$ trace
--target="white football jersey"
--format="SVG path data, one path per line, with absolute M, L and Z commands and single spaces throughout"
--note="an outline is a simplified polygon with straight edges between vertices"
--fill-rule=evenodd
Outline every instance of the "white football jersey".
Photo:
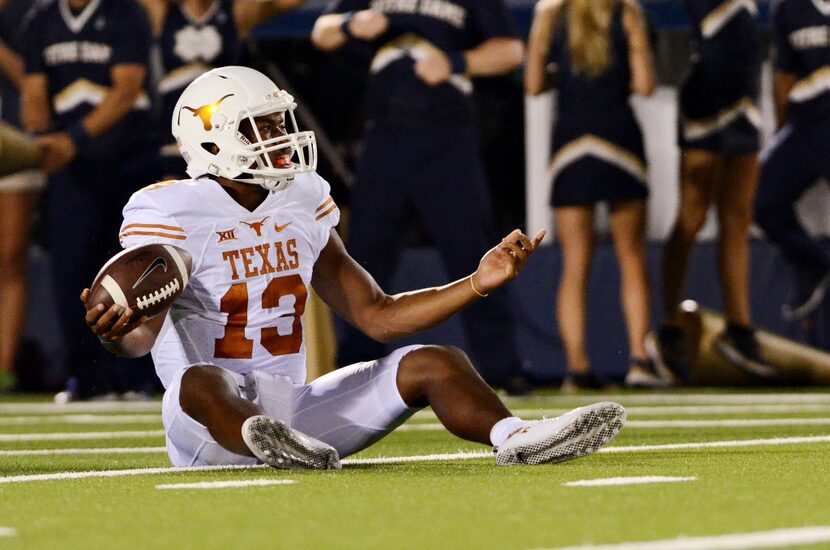
M 340 217 L 339 210 L 331 197 L 329 184 L 316 173 L 302 173 L 284 190 L 273 192 L 253 211 L 249 211 L 236 202 L 219 184 L 208 178 L 156 183 L 135 193 L 124 208 L 120 239 L 123 248 L 153 243 L 169 244 L 185 249 L 192 256 L 193 266 L 189 284 L 172 306 L 152 351 L 156 371 L 166 388 L 178 368 L 197 363 L 210 363 L 241 374 L 260 369 L 289 377 L 297 384 L 305 383 L 306 357 L 302 318 L 311 283 L 314 264 Z

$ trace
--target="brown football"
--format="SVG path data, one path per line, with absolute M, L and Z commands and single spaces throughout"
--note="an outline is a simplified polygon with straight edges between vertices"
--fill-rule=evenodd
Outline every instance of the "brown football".
M 122 306 L 131 308 L 135 319 L 145 316 L 149 318 L 163 311 L 181 294 L 188 282 L 192 264 L 190 255 L 183 249 L 169 245 L 150 244 L 126 249 L 113 257 L 101 268 L 91 287 L 87 302 L 89 308 L 102 303 L 107 309 L 115 303 Z

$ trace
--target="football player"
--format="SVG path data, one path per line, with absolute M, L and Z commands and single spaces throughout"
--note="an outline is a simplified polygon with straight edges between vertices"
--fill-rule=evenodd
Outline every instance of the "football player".
M 316 172 L 316 143 L 313 133 L 296 129 L 293 98 L 256 70 L 234 66 L 215 69 L 196 79 L 180 96 L 171 125 L 192 179 L 154 184 L 134 194 L 126 206 L 120 236 L 123 247 L 152 243 L 170 244 L 189 253 L 194 263 L 189 284 L 165 314 L 147 320 L 120 306 L 87 305 L 86 321 L 108 350 L 121 356 L 139 356 L 151 351 L 159 376 L 166 389 L 162 408 L 169 456 L 174 465 L 253 464 L 260 461 L 278 468 L 339 468 L 339 458 L 359 451 L 386 435 L 420 408 L 430 405 L 446 428 L 461 438 L 495 446 L 498 464 L 559 462 L 592 453 L 615 436 L 624 423 L 625 409 L 614 403 L 599 403 L 547 421 L 529 422 L 512 415 L 458 349 L 438 346 L 407 346 L 381 358 L 343 368 L 305 384 L 304 306 L 311 286 L 343 318 L 375 340 L 388 341 L 431 328 L 517 276 L 542 240 L 543 231 L 531 239 L 516 229 L 482 257 L 475 273 L 443 286 L 389 296 L 347 252 L 335 229 L 340 213 L 329 194 L 329 186 Z M 80 296 L 86 305 L 89 289 Z

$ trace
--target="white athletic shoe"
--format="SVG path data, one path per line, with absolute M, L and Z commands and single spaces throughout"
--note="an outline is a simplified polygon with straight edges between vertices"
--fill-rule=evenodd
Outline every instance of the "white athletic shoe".
M 280 469 L 316 469 L 321 470 L 332 469 L 337 470 L 341 469 L 340 459 L 337 451 L 329 445 L 290 428 L 284 422 L 268 416 L 261 415 L 248 418 L 242 425 L 242 437 L 247 446 L 259 460 L 268 465 Z
M 532 422 L 528 426 L 513 433 L 502 446 L 494 448 L 497 465 L 558 463 L 592 454 L 615 437 L 623 427 L 626 417 L 625 409 L 621 405 L 611 402 L 603 402 L 575 409 L 556 418 Z

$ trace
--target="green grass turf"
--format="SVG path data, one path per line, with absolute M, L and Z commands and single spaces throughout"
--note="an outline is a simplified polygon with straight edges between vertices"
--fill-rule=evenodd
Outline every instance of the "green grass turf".
M 521 549 L 724 534 L 830 524 L 830 443 L 819 444 L 603 454 L 555 466 L 499 468 L 489 459 L 380 465 L 347 466 L 341 472 L 283 472 L 270 469 L 183 473 L 0 484 L 0 526 L 17 529 L 17 537 L 0 538 L 1 548 L 413 548 L 496 548 Z M 165 454 L 105 455 L 0 456 L 0 477 L 73 471 L 167 467 Z M 611 445 L 618 446 L 830 434 L 830 426 L 779 426 L 744 428 L 625 429 Z M 394 433 L 356 458 L 487 450 L 482 446 L 464 442 L 442 431 L 409 431 Z M 0 442 L 0 450 L 163 446 L 163 437 L 99 440 Z M 2 434 L 143 430 L 160 429 L 155 423 L 75 425 L 47 424 L 20 426 L 0 425 Z M 642 475 L 697 476 L 696 482 L 613 487 L 563 487 L 564 482 L 585 479 Z M 296 480 L 292 485 L 204 490 L 157 491 L 156 484 L 265 478 Z M 741 418 L 786 418 L 830 416 L 828 412 L 767 414 L 631 416 L 630 420 Z M 562 399 L 550 396 L 510 403 L 517 408 L 560 407 L 598 400 L 597 396 Z M 413 423 L 436 422 L 427 414 L 421 414 Z M 32 415 L 0 412 L 0 418 Z

